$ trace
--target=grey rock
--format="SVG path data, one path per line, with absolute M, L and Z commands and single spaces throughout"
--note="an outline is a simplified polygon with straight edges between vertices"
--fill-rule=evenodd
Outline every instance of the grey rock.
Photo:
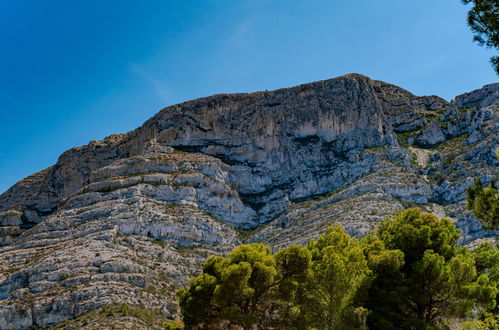
M 125 303 L 160 310 L 173 319 L 179 312 L 173 293 L 200 271 L 200 265 L 209 255 L 223 255 L 242 242 L 264 242 L 275 249 L 294 243 L 304 244 L 333 223 L 341 223 L 348 233 L 360 237 L 374 229 L 382 218 L 414 205 L 443 216 L 450 216 L 463 231 L 461 242 L 469 244 L 495 234 L 482 228 L 463 208 L 466 188 L 478 177 L 487 182 L 497 173 L 497 161 L 492 153 L 498 145 L 498 116 L 497 85 L 492 85 L 458 97 L 451 104 L 436 96 L 416 96 L 399 87 L 354 74 L 276 91 L 245 94 L 214 95 L 165 108 L 136 130 L 69 150 L 62 154 L 55 165 L 22 180 L 0 196 L 0 329 L 17 329 L 52 326 L 69 319 L 83 320 L 86 313 L 110 304 Z M 105 316 L 96 313 L 90 323 L 75 323 L 83 328 L 102 327 Z M 126 328 L 133 327 L 133 320 L 112 319 L 112 326 Z M 427 118 L 441 117 L 428 124 Z
M 466 93 L 456 97 L 454 101 L 459 108 L 473 107 L 474 106 L 481 107 L 488 106 L 496 102 L 499 97 L 498 95 L 499 87 L 499 83 L 495 83 L 493 84 L 486 85 L 481 88 L 468 93 Z
M 439 110 L 445 108 L 449 103 L 445 100 L 440 97 L 433 95 L 431 96 L 425 96 L 412 98 L 411 103 L 412 106 L 417 110 Z
M 444 134 L 440 126 L 436 120 L 427 125 L 420 135 L 415 138 L 415 144 L 422 147 L 432 147 L 445 141 L 446 139 Z
M 458 118 L 460 114 L 460 113 L 455 103 L 451 103 L 446 109 L 444 113 L 440 118 L 439 121 L 443 122 Z
M 439 152 L 434 152 L 436 153 L 432 153 L 432 155 L 430 157 L 430 161 L 435 162 L 441 162 L 443 159 L 443 157 L 441 153 Z
M 27 209 L 24 210 L 24 215 L 28 223 L 33 224 L 41 223 L 43 220 L 37 212 L 33 210 Z
M 3 226 L 17 226 L 22 224 L 23 223 L 22 218 L 22 212 L 19 211 L 14 209 L 12 209 L 0 213 L 0 225 Z

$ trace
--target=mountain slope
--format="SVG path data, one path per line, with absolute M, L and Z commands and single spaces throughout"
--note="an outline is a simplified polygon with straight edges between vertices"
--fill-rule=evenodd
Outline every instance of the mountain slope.
M 91 326 L 96 319 L 109 317 L 101 309 L 104 305 L 123 303 L 160 311 L 172 319 L 178 312 L 172 293 L 196 273 L 207 255 L 224 253 L 244 241 L 262 241 L 276 248 L 294 242 L 304 242 L 334 222 L 341 222 L 350 234 L 361 235 L 375 227 L 381 218 L 403 208 L 416 205 L 453 218 L 463 230 L 462 242 L 498 234 L 485 231 L 471 214 L 464 209 L 465 188 L 478 176 L 486 183 L 497 176 L 497 160 L 493 154 L 499 143 L 499 83 L 457 97 L 450 103 L 436 96 L 418 97 L 396 86 L 354 74 L 269 92 L 245 94 L 214 95 L 165 108 L 139 128 L 126 134 L 112 136 L 65 152 L 54 166 L 22 180 L 0 196 L 0 296 L 0 328 L 21 328 L 33 326 L 52 326 L 77 317 L 78 327 Z

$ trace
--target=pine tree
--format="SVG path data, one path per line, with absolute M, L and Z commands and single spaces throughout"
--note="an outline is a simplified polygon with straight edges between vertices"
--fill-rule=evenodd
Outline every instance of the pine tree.
M 367 310 L 359 306 L 354 306 L 353 302 L 358 290 L 364 283 L 369 272 L 366 260 L 359 242 L 345 233 L 341 226 L 337 225 L 326 229 L 326 234 L 319 236 L 318 240 L 311 240 L 307 245 L 307 249 L 312 253 L 312 265 L 310 274 L 298 289 L 297 301 L 300 311 L 300 315 L 295 326 L 299 329 L 315 328 L 320 329 L 339 329 L 360 328 L 364 325 L 367 314 Z
M 472 3 L 473 5 L 472 9 L 468 12 L 467 22 L 474 34 L 474 41 L 478 42 L 481 45 L 499 50 L 499 1 L 495 0 L 462 0 L 465 4 Z M 491 58 L 491 62 L 494 67 L 497 74 L 499 74 L 499 56 L 495 56 Z
M 307 249 L 296 245 L 280 250 L 277 254 L 272 255 L 270 248 L 262 244 L 256 243 L 240 246 L 233 250 L 227 258 L 215 256 L 208 258 L 203 267 L 203 273 L 190 282 L 189 288 L 180 289 L 177 294 L 186 329 L 205 329 L 220 328 L 224 326 L 250 329 L 255 325 L 261 328 L 267 328 L 271 326 L 278 326 L 290 322 L 295 311 L 291 303 L 300 280 L 304 278 L 309 270 L 310 264 L 310 254 Z
M 374 272 L 368 294 L 366 307 L 373 311 L 368 321 L 371 329 L 422 329 L 445 328 L 448 319 L 454 317 L 462 317 L 479 303 L 484 306 L 492 306 L 497 291 L 495 286 L 490 284 L 487 275 L 478 276 L 473 255 L 466 249 L 457 247 L 459 232 L 448 219 L 438 219 L 435 215 L 422 212 L 418 209 L 410 209 L 382 221 L 375 236 L 364 239 L 365 251 Z
M 486 226 L 494 229 L 499 228 L 499 194 L 494 182 L 493 180 L 489 186 L 490 187 L 482 187 L 483 184 L 479 178 L 475 178 L 474 185 L 467 189 L 467 208 L 473 211 L 474 215 L 483 222 Z

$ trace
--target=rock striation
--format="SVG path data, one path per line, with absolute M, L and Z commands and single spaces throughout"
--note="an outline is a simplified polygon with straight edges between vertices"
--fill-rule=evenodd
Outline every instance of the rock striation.
M 60 156 L 56 164 L 19 182 L 0 196 L 0 329 L 16 329 L 73 324 L 77 328 L 93 327 L 99 318 L 105 319 L 104 306 L 124 303 L 148 309 L 156 309 L 167 318 L 175 318 L 179 313 L 173 293 L 199 270 L 200 263 L 211 254 L 223 254 L 242 242 L 261 241 L 276 248 L 315 237 L 334 222 L 340 223 L 353 235 L 361 236 L 376 226 L 382 218 L 404 208 L 418 206 L 454 220 L 462 230 L 462 242 L 467 243 L 479 238 L 494 237 L 498 233 L 483 230 L 479 222 L 464 208 L 465 190 L 477 176 L 487 183 L 496 177 L 498 161 L 494 155 L 499 143 L 499 83 L 457 97 L 450 102 L 436 96 L 416 96 L 401 88 L 356 74 L 274 91 L 245 94 L 222 94 L 190 101 L 165 108 L 134 131 L 109 137 L 67 151 Z

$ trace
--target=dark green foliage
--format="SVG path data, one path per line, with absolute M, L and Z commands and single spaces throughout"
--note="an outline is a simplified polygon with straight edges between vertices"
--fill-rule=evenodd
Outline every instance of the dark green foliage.
M 366 307 L 373 311 L 368 321 L 372 329 L 430 329 L 445 328 L 447 320 L 452 317 L 464 317 L 477 302 L 487 306 L 491 305 L 495 292 L 493 287 L 489 285 L 487 276 L 477 278 L 473 255 L 466 250 L 456 246 L 459 232 L 448 219 L 439 220 L 434 214 L 423 213 L 418 209 L 409 209 L 383 221 L 376 232 L 376 237 L 364 238 L 365 251 L 370 266 L 374 271 L 368 294 Z
M 421 259 L 426 251 L 430 250 L 443 256 L 447 259 L 454 255 L 457 241 L 459 237 L 459 232 L 451 222 L 447 219 L 439 220 L 434 214 L 421 212 L 418 208 L 414 208 L 398 213 L 393 217 L 389 217 L 382 221 L 378 229 L 377 234 L 378 238 L 383 241 L 386 249 L 398 249 L 403 252 L 405 261 L 408 266 Z
M 468 13 L 467 22 L 474 34 L 474 41 L 478 42 L 480 45 L 492 48 L 499 49 L 499 2 L 496 0 L 462 0 L 465 4 L 472 3 L 473 7 Z M 497 74 L 499 74 L 499 56 L 495 56 L 491 58 L 491 60 Z
M 494 182 L 491 182 L 490 187 L 482 187 L 482 183 L 479 178 L 475 178 L 474 185 L 467 189 L 467 208 L 473 211 L 476 217 L 482 221 L 487 226 L 495 229 L 499 227 L 499 194 Z
M 499 328 L 499 297 L 498 293 L 499 287 L 499 249 L 497 245 L 493 246 L 490 242 L 486 242 L 476 249 L 472 250 L 475 260 L 476 269 L 483 282 L 488 282 L 488 286 L 486 291 L 482 292 L 482 297 L 488 295 L 492 296 L 497 295 L 495 301 L 490 301 L 490 299 L 486 299 L 485 304 L 488 300 L 490 302 L 490 306 L 484 306 L 482 317 L 481 317 L 483 324 L 494 324 Z M 491 326 L 489 328 L 494 329 Z
M 177 293 L 177 298 L 182 309 L 183 320 L 187 328 L 191 325 L 199 325 L 200 328 L 208 327 L 212 322 L 216 321 L 217 317 L 218 309 L 212 305 L 212 300 L 213 292 L 216 286 L 216 278 L 207 274 L 203 274 L 191 280 L 189 290 L 182 288 Z
M 294 246 L 279 251 L 276 255 L 272 255 L 271 250 L 262 244 L 255 243 L 240 246 L 232 251 L 228 258 L 216 257 L 211 257 L 204 263 L 203 274 L 192 280 L 188 289 L 180 289 L 177 294 L 184 318 L 184 324 L 187 329 L 198 328 L 219 328 L 225 325 L 230 326 L 237 326 L 248 329 L 255 325 L 261 327 L 278 326 L 291 321 L 292 315 L 297 313 L 293 310 L 291 303 L 299 283 L 306 275 L 310 267 L 310 254 L 304 247 Z
M 475 258 L 475 262 L 477 270 L 480 274 L 485 274 L 489 277 L 491 281 L 499 282 L 499 247 L 495 246 L 488 242 L 486 242 L 477 248 L 471 251 Z

